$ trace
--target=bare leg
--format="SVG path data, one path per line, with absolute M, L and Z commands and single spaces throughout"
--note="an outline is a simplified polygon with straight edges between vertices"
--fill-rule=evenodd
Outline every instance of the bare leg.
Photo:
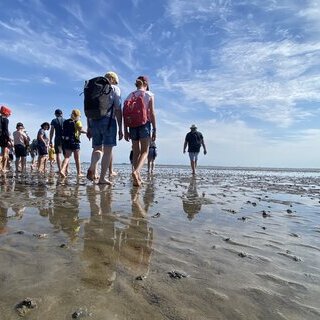
M 24 172 L 25 174 L 26 170 L 26 157 L 21 157 L 21 166 L 22 172 Z
M 101 162 L 101 171 L 99 181 L 100 184 L 111 184 L 111 182 L 105 178 L 108 169 L 110 165 L 111 157 L 112 159 L 112 147 L 103 146 L 103 156 Z
M 58 168 L 59 173 L 61 170 L 62 161 L 61 160 L 60 153 L 57 153 L 56 156 L 56 160 Z
M 18 158 L 16 156 L 15 164 L 15 168 L 17 174 L 19 171 L 19 167 L 20 157 Z
M 65 157 L 62 163 L 62 165 L 60 173 L 61 176 L 64 177 L 66 176 L 66 170 L 68 165 L 70 161 L 71 153 L 72 155 L 72 150 L 65 150 Z
M 101 158 L 103 153 L 102 150 L 102 146 L 98 146 L 100 147 L 94 147 L 93 152 L 92 150 L 91 161 L 90 166 L 87 173 L 87 178 L 92 181 L 95 180 L 96 176 L 97 169 L 97 165 Z
M 191 164 L 192 174 L 195 175 L 196 163 L 196 161 L 192 160 L 190 162 Z
M 76 164 L 77 174 L 78 176 L 82 176 L 81 168 L 80 157 L 80 150 L 75 150 L 74 153 L 74 159 Z
M 141 180 L 140 171 L 144 164 L 146 159 L 147 159 L 149 148 L 149 143 L 150 139 L 149 137 L 147 138 L 139 139 L 140 145 L 139 144 L 140 152 L 138 159 L 137 164 L 135 167 L 135 169 L 132 174 L 134 180 L 134 184 L 139 185 L 141 184 Z M 135 160 L 135 147 L 133 144 L 133 153 L 134 157 L 133 157 Z

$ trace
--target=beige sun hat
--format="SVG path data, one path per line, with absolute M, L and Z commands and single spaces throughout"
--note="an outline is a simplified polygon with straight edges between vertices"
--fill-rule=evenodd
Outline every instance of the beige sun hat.
M 112 71 L 110 71 L 105 74 L 105 78 L 111 79 L 117 84 L 119 84 L 119 79 L 118 75 L 114 72 Z

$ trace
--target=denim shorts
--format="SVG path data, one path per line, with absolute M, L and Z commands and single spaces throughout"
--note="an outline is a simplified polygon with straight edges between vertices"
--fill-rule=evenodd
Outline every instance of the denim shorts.
M 197 161 L 198 160 L 198 156 L 199 152 L 189 152 L 189 157 L 191 161 Z
M 151 126 L 150 122 L 145 123 L 147 124 L 137 127 L 133 128 L 129 128 L 130 139 L 134 141 L 141 140 L 139 139 L 145 138 L 149 138 L 151 134 Z
M 103 117 L 103 118 L 96 120 L 90 120 L 90 127 L 92 135 L 92 147 L 98 147 L 103 145 L 106 146 L 116 146 L 117 144 L 116 140 L 117 132 L 117 126 L 116 121 L 115 119 L 111 119 L 110 127 L 108 129 L 109 121 L 109 117 Z

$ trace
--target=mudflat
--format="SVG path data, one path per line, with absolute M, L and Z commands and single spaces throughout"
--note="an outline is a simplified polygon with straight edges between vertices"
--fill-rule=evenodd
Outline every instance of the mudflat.
M 144 174 L 145 183 L 140 187 L 132 187 L 130 166 L 114 166 L 119 175 L 113 178 L 114 186 L 96 185 L 84 178 L 77 179 L 74 173 L 62 180 L 53 174 L 16 176 L 10 172 L 0 177 L 0 318 L 6 320 L 18 318 L 56 320 L 77 318 L 86 319 L 196 319 L 252 319 L 309 320 L 320 319 L 320 172 L 303 170 L 272 170 L 200 168 L 196 176 L 191 176 L 189 168 L 175 167 L 157 167 L 153 175 Z

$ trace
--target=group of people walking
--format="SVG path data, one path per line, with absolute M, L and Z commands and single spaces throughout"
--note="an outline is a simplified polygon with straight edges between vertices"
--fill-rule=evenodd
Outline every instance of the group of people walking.
M 119 140 L 132 140 L 132 163 L 133 167 L 132 174 L 133 184 L 138 186 L 142 184 L 141 170 L 148 156 L 150 143 L 156 141 L 156 120 L 153 94 L 149 89 L 149 82 L 146 76 L 139 76 L 135 82 L 136 90 L 129 94 L 124 103 L 126 107 L 122 108 L 120 87 L 118 75 L 114 72 L 108 72 L 104 78 L 108 80 L 102 89 L 105 96 L 104 103 L 97 106 L 98 117 L 88 111 L 85 104 L 85 113 L 87 117 L 87 130 L 84 130 L 81 120 L 81 113 L 79 109 L 72 110 L 69 120 L 64 118 L 62 110 L 55 109 L 55 118 L 50 122 L 42 123 L 37 135 L 36 142 L 31 142 L 23 124 L 19 122 L 16 126 L 16 130 L 13 134 L 13 140 L 9 131 L 9 118 L 11 114 L 11 109 L 3 105 L 0 110 L 0 141 L 1 153 L 0 170 L 4 172 L 7 170 L 8 155 L 10 148 L 14 147 L 16 158 L 16 170 L 20 172 L 26 172 L 26 157 L 31 145 L 35 143 L 38 156 L 37 168 L 39 172 L 45 172 L 50 150 L 54 150 L 59 173 L 63 177 L 67 176 L 70 159 L 73 153 L 78 176 L 82 175 L 80 156 L 80 135 L 85 133 L 92 142 L 91 162 L 86 175 L 88 179 L 100 184 L 111 184 L 107 176 L 112 160 L 112 148 L 117 145 L 117 135 Z M 141 112 L 136 106 L 140 104 L 145 110 L 145 117 L 142 122 L 136 119 L 134 112 Z M 98 162 L 101 161 L 101 167 L 98 171 Z M 129 116 L 125 113 L 129 108 Z M 108 92 L 106 92 L 106 86 L 108 86 Z M 61 155 L 65 156 L 63 161 Z M 130 123 L 130 119 L 134 121 Z
M 64 178 L 68 175 L 68 170 L 70 159 L 73 153 L 78 176 L 82 176 L 80 157 L 80 135 L 85 133 L 92 142 L 91 162 L 85 177 L 98 184 L 112 184 L 106 174 L 112 175 L 112 148 L 117 145 L 117 138 L 132 142 L 132 154 L 130 158 L 132 165 L 132 177 L 133 185 L 140 186 L 143 182 L 141 175 L 141 169 L 148 159 L 148 172 L 153 171 L 154 167 L 154 160 L 157 154 L 155 141 L 157 136 L 157 128 L 154 95 L 150 90 L 148 76 L 138 76 L 135 82 L 136 90 L 130 93 L 122 105 L 118 74 L 111 71 L 106 73 L 104 77 L 96 77 L 86 82 L 84 90 L 84 110 L 87 120 L 87 130 L 84 130 L 81 120 L 81 113 L 79 109 L 72 110 L 69 120 L 64 118 L 62 110 L 55 109 L 55 117 L 50 124 L 46 122 L 42 123 L 35 140 L 31 142 L 22 122 L 17 123 L 12 139 L 9 130 L 9 118 L 11 114 L 11 109 L 3 105 L 0 110 L 0 145 L 1 149 L 0 170 L 3 172 L 7 170 L 8 152 L 13 146 L 16 157 L 16 172 L 26 172 L 26 157 L 29 150 L 33 159 L 36 152 L 38 156 L 37 168 L 39 172 L 45 172 L 48 159 L 56 162 L 60 176 Z M 202 145 L 206 155 L 206 149 L 202 134 L 196 131 L 196 126 L 193 125 L 185 140 L 183 151 L 188 147 L 192 171 L 194 175 L 197 163 L 197 156 Z M 34 161 L 32 161 L 32 169 L 34 166 Z M 98 170 L 99 161 L 101 168 Z M 65 156 L 63 161 L 61 155 Z

